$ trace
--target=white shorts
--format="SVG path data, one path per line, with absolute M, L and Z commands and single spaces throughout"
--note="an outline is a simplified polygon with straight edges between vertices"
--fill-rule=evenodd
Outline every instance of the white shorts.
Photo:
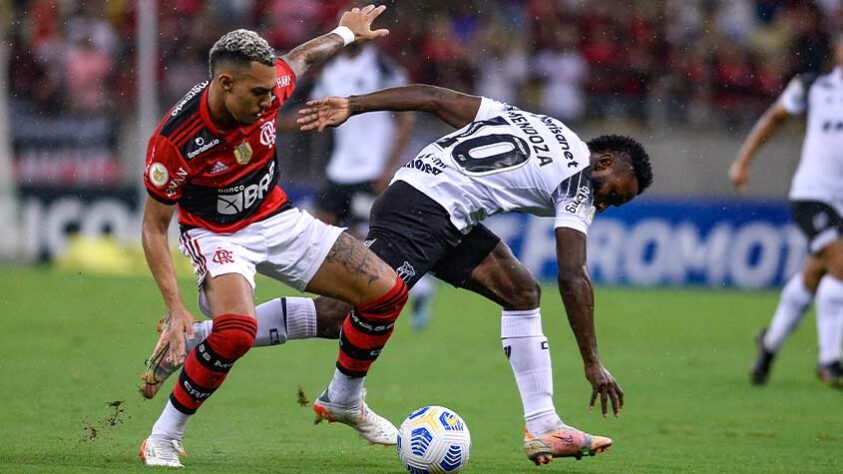
M 336 241 L 344 229 L 326 224 L 316 219 L 306 212 L 296 208 L 292 208 L 276 215 L 252 224 L 232 234 L 218 234 L 202 228 L 194 228 L 182 233 L 179 250 L 191 259 L 201 291 L 206 276 L 215 277 L 219 275 L 234 273 L 241 275 L 254 287 L 256 271 L 270 277 L 298 290 L 303 291 L 320 267 Z

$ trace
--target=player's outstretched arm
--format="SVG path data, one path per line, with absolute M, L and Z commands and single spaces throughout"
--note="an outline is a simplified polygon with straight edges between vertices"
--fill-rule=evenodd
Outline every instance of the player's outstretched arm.
M 585 374 L 593 389 L 589 405 L 592 409 L 599 394 L 600 395 L 602 414 L 607 416 L 609 402 L 611 402 L 613 414 L 618 416 L 623 406 L 624 393 L 612 376 L 602 365 L 598 351 L 593 316 L 594 302 L 592 285 L 586 267 L 586 235 L 576 230 L 567 228 L 556 228 L 556 246 L 559 269 L 558 284 L 570 325 L 575 336 L 584 364 Z
M 470 95 L 444 88 L 422 84 L 414 84 L 407 86 L 387 89 L 369 94 L 344 98 L 336 97 L 307 101 L 307 107 L 299 111 L 298 123 L 302 131 L 317 130 L 321 132 L 326 128 L 338 126 L 353 115 L 379 111 L 421 111 L 435 114 L 444 122 L 456 128 L 461 128 L 474 120 L 480 107 L 481 97 Z
M 151 272 L 159 288 L 170 315 L 170 350 L 167 357 L 175 363 L 180 364 L 184 362 L 185 352 L 185 339 L 183 334 L 187 333 L 188 338 L 193 338 L 193 325 L 194 319 L 190 312 L 184 307 L 179 290 L 167 236 L 169 225 L 175 210 L 175 206 L 165 204 L 147 196 L 144 211 L 142 226 L 142 243 L 147 262 Z
M 371 30 L 371 24 L 387 7 L 369 5 L 363 8 L 355 8 L 344 13 L 340 19 L 338 28 L 333 31 L 302 44 L 298 46 L 286 54 L 282 58 L 292 69 L 298 78 L 311 67 L 333 56 L 347 44 L 353 42 L 363 42 L 388 35 L 389 31 L 385 29 Z
M 736 158 L 729 170 L 729 178 L 738 192 L 745 192 L 748 184 L 750 165 L 759 149 L 787 118 L 789 114 L 780 100 L 773 103 L 756 123 L 742 145 Z

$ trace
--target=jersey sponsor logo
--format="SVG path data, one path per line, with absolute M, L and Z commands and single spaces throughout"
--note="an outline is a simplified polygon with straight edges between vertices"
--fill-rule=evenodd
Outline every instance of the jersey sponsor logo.
M 223 172 L 229 169 L 229 167 L 225 164 L 221 162 L 216 162 L 209 172 L 210 175 L 215 175 Z
M 586 185 L 581 185 L 578 189 L 573 201 L 565 205 L 565 210 L 573 214 L 576 214 L 580 207 L 590 199 L 591 194 L 591 190 L 590 186 Z
M 209 150 L 219 144 L 220 140 L 216 138 L 210 142 L 206 143 L 203 137 L 197 137 L 194 142 L 199 148 L 192 151 L 187 154 L 187 158 L 191 159 Z
M 291 81 L 290 75 L 285 75 L 276 78 L 276 82 L 279 88 L 280 87 L 286 87 L 290 85 Z
M 243 212 L 249 209 L 258 202 L 263 200 L 269 189 L 270 185 L 273 181 L 275 170 L 275 161 L 270 163 L 269 170 L 263 175 L 258 183 L 247 185 L 240 185 L 218 190 L 217 208 L 217 212 L 222 215 L 235 215 Z
M 236 160 L 238 164 L 244 165 L 248 164 L 252 157 L 253 153 L 253 149 L 248 141 L 244 141 L 244 142 L 237 146 L 234 151 L 234 155 Z
M 161 163 L 157 162 L 153 162 L 149 166 L 147 174 L 150 181 L 154 186 L 160 188 L 167 184 L 169 177 L 169 173 L 166 167 Z
M 209 81 L 205 81 L 198 84 L 193 87 L 174 108 L 171 113 L 171 116 L 174 117 L 180 113 L 186 104 L 205 88 L 209 83 Z
M 270 120 L 261 125 L 260 142 L 263 145 L 269 148 L 275 145 L 276 139 L 276 128 L 274 120 Z
M 571 147 L 563 133 L 562 130 L 552 118 L 547 116 L 542 116 L 541 121 L 554 136 L 555 139 L 563 151 L 563 156 L 568 161 L 567 165 L 569 168 L 578 166 L 573 154 L 569 151 Z M 542 163 L 543 166 L 546 163 Z
M 166 191 L 167 197 L 173 197 L 180 186 L 187 180 L 188 175 L 188 171 L 179 166 L 179 168 L 169 185 Z
M 447 166 L 441 159 L 431 154 L 424 154 L 408 162 L 404 167 L 418 170 L 428 174 L 439 175 Z
M 838 132 L 843 130 L 843 121 L 839 120 L 827 120 L 822 123 L 822 132 Z

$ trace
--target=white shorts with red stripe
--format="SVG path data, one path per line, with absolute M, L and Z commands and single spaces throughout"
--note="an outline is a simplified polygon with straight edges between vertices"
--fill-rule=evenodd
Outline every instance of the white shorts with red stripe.
M 270 277 L 298 290 L 303 291 L 320 267 L 337 239 L 344 229 L 326 224 L 316 219 L 304 210 L 292 208 L 271 217 L 251 224 L 235 233 L 219 234 L 206 229 L 195 228 L 182 232 L 179 250 L 191 259 L 201 289 L 208 274 L 212 278 L 220 275 L 234 273 L 242 275 L 254 289 L 256 272 Z

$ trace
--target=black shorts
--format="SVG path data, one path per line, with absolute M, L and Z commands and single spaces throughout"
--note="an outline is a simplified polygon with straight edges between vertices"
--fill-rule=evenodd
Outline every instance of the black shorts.
M 467 234 L 463 234 L 451 223 L 448 212 L 439 204 L 402 180 L 391 185 L 374 203 L 370 216 L 370 227 L 365 243 L 372 251 L 393 268 L 410 288 L 425 274 L 431 272 L 438 278 L 456 287 L 463 287 L 472 271 L 500 243 L 500 238 L 479 223 Z
M 349 225 L 355 223 L 359 220 L 365 221 L 365 216 L 354 216 L 351 209 L 352 203 L 356 196 L 361 195 L 367 195 L 373 198 L 376 194 L 373 190 L 373 182 L 366 182 L 350 184 L 341 184 L 329 181 L 320 193 L 317 206 L 320 211 L 336 215 L 336 224 L 342 226 Z
M 843 219 L 835 208 L 825 203 L 817 201 L 791 201 L 791 207 L 792 213 L 795 221 L 808 240 L 809 251 L 813 254 L 820 252 L 825 246 L 843 236 Z

